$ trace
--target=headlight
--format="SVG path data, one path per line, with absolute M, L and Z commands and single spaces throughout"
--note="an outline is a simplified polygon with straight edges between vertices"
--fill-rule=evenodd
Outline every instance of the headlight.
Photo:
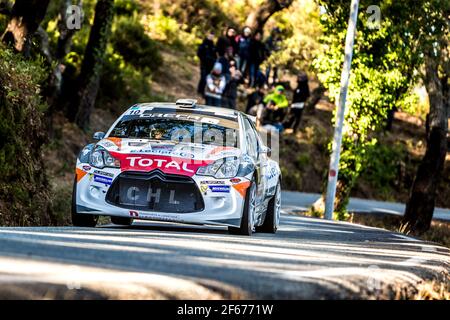
M 100 168 L 109 167 L 116 167 L 120 168 L 120 161 L 112 156 L 110 154 L 108 151 L 102 148 L 97 149 L 91 153 L 90 160 L 90 165 L 94 167 Z
M 241 160 L 235 157 L 226 158 L 220 159 L 209 165 L 201 167 L 199 167 L 197 171 L 197 175 L 212 176 L 218 179 L 227 178 L 232 178 L 236 176 L 240 168 Z

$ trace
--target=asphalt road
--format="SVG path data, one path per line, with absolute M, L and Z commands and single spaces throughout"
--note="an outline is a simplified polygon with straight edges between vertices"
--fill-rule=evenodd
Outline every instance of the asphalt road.
M 400 292 L 412 293 L 418 284 L 425 279 L 439 278 L 450 270 L 450 249 L 383 230 L 344 223 L 331 222 L 289 214 L 293 204 L 286 204 L 281 220 L 281 228 L 277 234 L 255 234 L 251 237 L 233 236 L 228 234 L 224 228 L 179 225 L 164 223 L 138 222 L 129 228 L 106 225 L 94 229 L 63 227 L 0 228 L 0 298 L 63 298 L 72 299 L 95 298 L 130 299 L 174 298 L 183 299 L 248 298 L 288 298 L 326 299 L 391 298 Z
M 371 213 L 388 214 L 402 216 L 405 210 L 405 204 L 399 203 L 380 201 L 355 198 L 351 198 L 347 207 L 348 210 L 360 213 Z M 320 194 L 284 191 L 282 195 L 282 199 L 283 203 L 288 210 L 308 210 L 314 202 L 320 198 Z M 435 208 L 433 216 L 434 220 L 450 221 L 450 209 L 440 208 Z

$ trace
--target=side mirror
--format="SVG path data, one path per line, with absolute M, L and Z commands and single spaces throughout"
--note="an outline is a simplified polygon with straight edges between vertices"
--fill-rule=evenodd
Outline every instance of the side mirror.
M 259 153 L 266 154 L 269 156 L 271 155 L 271 149 L 269 147 L 265 146 L 261 146 L 259 152 Z
M 93 136 L 93 139 L 98 140 L 102 140 L 104 138 L 105 134 L 104 132 L 95 132 Z

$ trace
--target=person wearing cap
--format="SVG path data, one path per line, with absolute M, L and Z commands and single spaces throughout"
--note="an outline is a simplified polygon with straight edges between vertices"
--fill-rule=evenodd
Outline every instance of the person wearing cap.
M 205 94 L 205 101 L 207 105 L 221 107 L 222 96 L 226 85 L 226 79 L 222 72 L 222 63 L 216 62 L 211 72 L 207 77 L 206 81 Z
M 274 91 L 266 96 L 263 101 L 266 106 L 266 115 L 264 120 L 270 122 L 283 122 L 287 109 L 289 105 L 289 102 L 285 94 L 285 88 L 281 85 L 276 86 Z

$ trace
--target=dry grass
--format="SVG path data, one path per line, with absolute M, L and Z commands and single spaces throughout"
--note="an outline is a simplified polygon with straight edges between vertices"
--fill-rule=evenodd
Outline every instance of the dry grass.
M 431 281 L 422 283 L 418 286 L 418 290 L 417 294 L 412 298 L 415 300 L 450 300 L 450 281 L 449 277 L 445 277 L 447 278 L 442 282 Z
M 401 220 L 401 216 L 396 216 L 385 214 L 373 213 L 375 214 L 363 213 L 364 214 L 356 213 L 351 214 L 350 222 L 389 230 L 397 232 L 402 232 L 399 228 Z M 450 248 L 450 222 L 440 221 L 433 221 L 429 230 L 424 234 L 418 237 L 419 238 L 426 241 L 430 241 L 438 243 Z

